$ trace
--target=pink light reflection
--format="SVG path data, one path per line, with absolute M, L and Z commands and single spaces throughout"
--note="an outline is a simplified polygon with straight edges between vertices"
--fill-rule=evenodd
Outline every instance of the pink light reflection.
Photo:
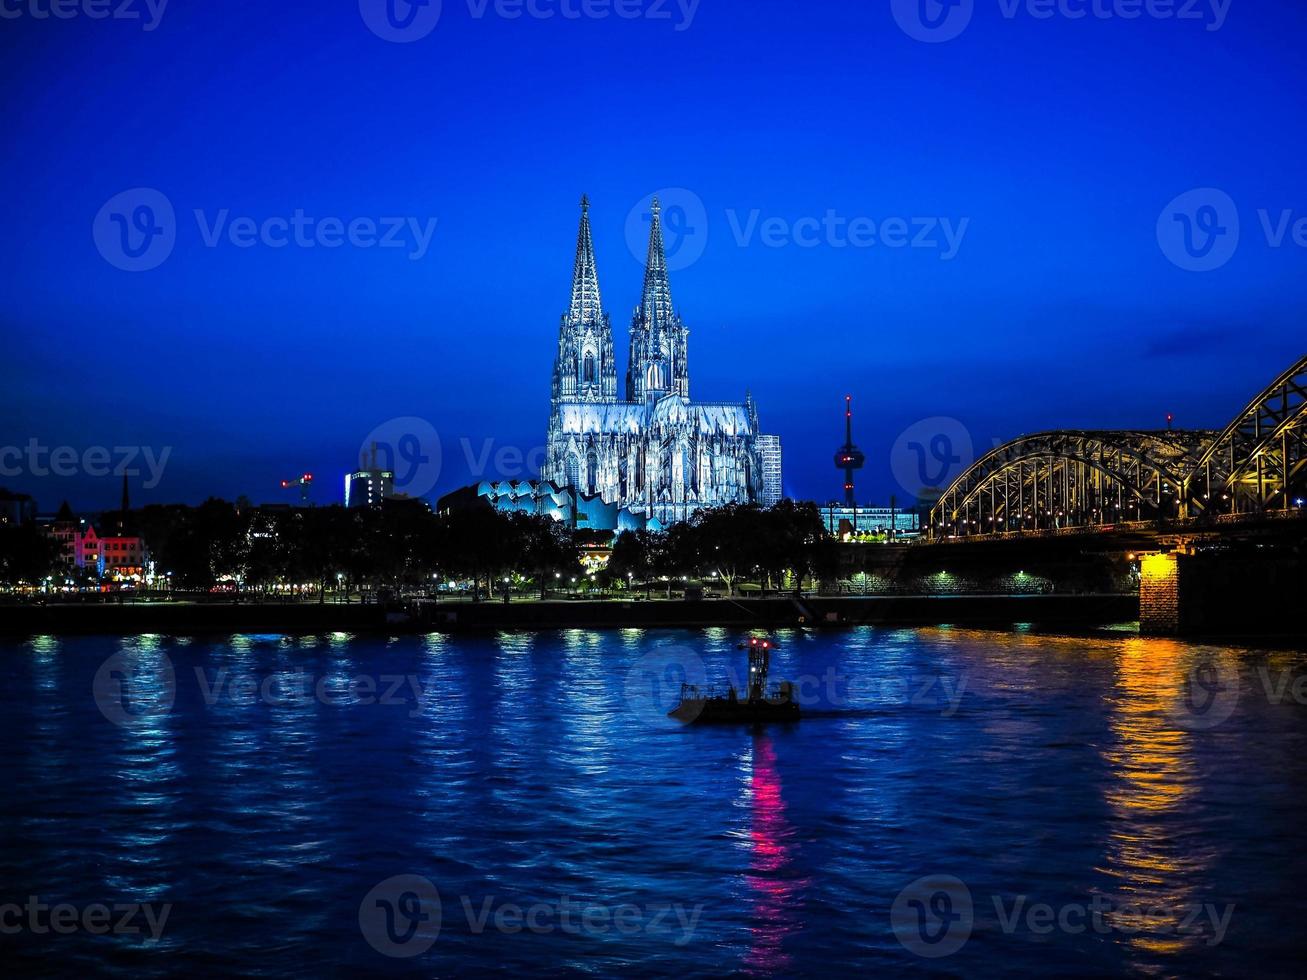
M 751 863 L 746 879 L 753 894 L 753 901 L 750 948 L 745 957 L 745 967 L 750 974 L 773 975 L 784 972 L 792 966 L 792 958 L 783 949 L 784 941 L 801 928 L 802 893 L 809 881 L 788 876 L 788 868 L 794 856 L 789 842 L 794 832 L 785 817 L 785 807 L 774 749 L 768 736 L 760 734 L 754 738 L 750 787 L 751 803 Z

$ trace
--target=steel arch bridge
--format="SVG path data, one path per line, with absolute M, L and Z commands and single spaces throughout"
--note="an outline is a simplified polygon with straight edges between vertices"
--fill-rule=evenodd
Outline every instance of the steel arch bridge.
M 1043 534 L 1119 527 L 1123 524 L 1233 520 L 1296 508 L 1307 477 L 1307 360 L 1306 356 L 1269 385 L 1224 431 L 1056 431 L 1021 437 L 998 448 L 975 463 L 946 490 L 930 513 L 931 539 L 997 535 Z
M 1307 360 L 1304 356 L 1255 398 L 1205 450 L 1195 467 L 1186 477 L 1183 490 L 1188 510 L 1184 516 L 1257 514 L 1275 510 L 1289 511 L 1304 490 L 1303 486 L 1307 455 L 1304 445 L 1307 435 Z

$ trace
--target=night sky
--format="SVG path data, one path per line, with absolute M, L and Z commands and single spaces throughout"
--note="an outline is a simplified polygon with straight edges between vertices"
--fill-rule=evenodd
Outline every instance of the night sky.
M 441 441 L 437 493 L 479 476 L 522 476 L 514 456 L 544 443 L 552 358 L 568 297 L 580 198 L 590 198 L 604 304 L 611 316 L 623 379 L 631 311 L 639 299 L 648 196 L 662 189 L 671 251 L 673 297 L 690 327 L 692 396 L 700 400 L 757 399 L 764 428 L 785 441 L 785 491 L 824 502 L 841 491 L 842 396 L 855 396 L 857 440 L 869 457 L 859 497 L 907 496 L 915 465 L 899 436 L 956 454 L 1044 428 L 1219 427 L 1306 348 L 1307 237 L 1281 225 L 1307 216 L 1303 181 L 1306 6 L 1297 0 L 1200 0 L 1193 20 L 1118 14 L 1149 8 L 1142 0 L 1098 1 L 1113 16 L 1043 17 L 1015 0 L 975 0 L 970 21 L 954 39 L 911 38 L 894 16 L 910 18 L 915 2 L 624 0 L 634 19 L 613 14 L 613 4 L 535 0 L 552 18 L 502 16 L 525 7 L 445 0 L 439 22 L 420 38 L 391 43 L 382 0 L 171 1 L 155 24 L 145 0 L 131 4 L 140 19 L 39 18 L 49 0 L 0 0 L 0 446 L 171 448 L 157 487 L 133 486 L 134 502 L 199 501 L 210 495 L 289 500 L 277 482 L 301 470 L 317 474 L 316 500 L 331 501 L 369 433 L 393 418 L 429 419 Z M 117 194 L 150 187 L 176 210 L 167 258 L 147 272 L 114 255 L 112 219 L 100 214 Z M 67 498 L 80 509 L 116 505 L 119 480 L 83 473 L 40 477 L 10 455 L 0 485 L 32 493 L 46 512 Z M 376 222 L 378 240 L 391 217 L 405 218 L 399 248 L 357 239 L 327 248 L 332 225 L 297 245 L 276 218 Z M 1214 253 L 1176 255 L 1177 196 L 1212 187 L 1190 208 L 1200 236 L 1215 217 L 1226 236 Z M 139 197 L 111 206 L 134 219 Z

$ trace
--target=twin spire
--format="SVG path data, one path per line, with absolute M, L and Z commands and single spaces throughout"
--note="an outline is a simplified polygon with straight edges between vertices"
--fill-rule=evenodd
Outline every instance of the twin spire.
M 589 215 L 589 197 L 583 196 L 581 202 L 582 213 L 579 230 L 571 300 L 570 317 L 576 322 L 599 323 L 602 319 L 601 301 Z
M 570 317 L 575 322 L 600 322 L 603 316 L 595 255 L 589 216 L 589 201 L 587 195 L 581 198 L 581 214 L 571 298 Z M 643 296 L 640 309 L 649 324 L 669 324 L 673 317 L 672 304 L 666 258 L 661 226 L 661 206 L 656 196 L 651 205 L 651 230 L 646 265 Z
M 642 311 L 647 324 L 660 326 L 671 323 L 673 314 L 666 258 L 661 227 L 661 208 L 658 198 L 654 196 L 651 208 L 651 232 L 647 256 L 642 305 Z

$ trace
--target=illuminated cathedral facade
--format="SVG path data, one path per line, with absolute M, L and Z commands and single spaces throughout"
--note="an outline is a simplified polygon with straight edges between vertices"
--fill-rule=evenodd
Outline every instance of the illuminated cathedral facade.
M 748 395 L 742 403 L 690 401 L 688 331 L 672 303 L 658 201 L 654 199 L 642 301 L 633 316 L 623 399 L 618 398 L 619 375 L 610 320 L 602 307 L 587 201 L 583 199 L 569 311 L 562 316 L 554 365 L 544 480 L 572 490 L 580 500 L 599 500 L 622 511 L 624 525 L 660 527 L 686 519 L 700 507 L 759 502 L 763 496 L 757 409 Z

